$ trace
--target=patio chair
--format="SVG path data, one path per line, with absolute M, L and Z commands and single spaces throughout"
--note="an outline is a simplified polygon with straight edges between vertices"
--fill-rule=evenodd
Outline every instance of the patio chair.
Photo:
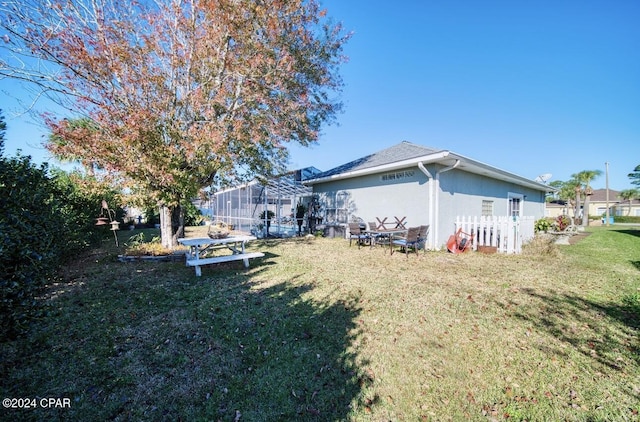
M 372 246 L 375 245 L 388 245 L 388 236 L 379 234 L 370 234 L 371 237 L 370 242 L 372 242 Z M 369 222 L 368 224 L 370 232 L 374 232 L 378 231 L 378 224 L 375 222 Z
M 369 234 L 364 232 L 361 228 L 360 223 L 349 223 L 349 241 L 350 239 L 349 245 L 351 246 L 353 240 L 357 241 L 359 247 L 364 244 L 370 244 L 371 238 Z
M 418 238 L 418 246 L 417 244 L 418 249 L 423 249 L 423 251 L 426 251 L 426 244 L 427 238 L 429 231 L 429 225 L 422 225 L 418 227 L 420 228 Z
M 413 249 L 417 253 L 419 242 L 420 227 L 410 227 L 404 236 L 392 239 L 392 245 L 396 245 L 405 251 L 405 255 L 408 256 L 409 249 Z M 395 249 L 391 248 L 391 253 L 392 255 Z

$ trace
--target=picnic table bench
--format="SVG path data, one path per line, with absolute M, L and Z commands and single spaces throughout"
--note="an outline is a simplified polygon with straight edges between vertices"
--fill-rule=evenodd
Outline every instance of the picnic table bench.
M 249 266 L 249 259 L 254 258 L 263 257 L 265 253 L 259 252 L 245 252 L 245 244 L 252 240 L 256 240 L 255 236 L 229 236 L 229 237 L 217 239 L 208 238 L 179 238 L 178 242 L 190 248 L 186 255 L 186 266 L 195 266 L 196 276 L 201 276 L 201 265 L 214 264 L 233 261 L 242 260 L 247 269 Z M 223 248 L 227 248 L 232 251 L 232 254 L 209 257 L 204 256 L 205 252 Z

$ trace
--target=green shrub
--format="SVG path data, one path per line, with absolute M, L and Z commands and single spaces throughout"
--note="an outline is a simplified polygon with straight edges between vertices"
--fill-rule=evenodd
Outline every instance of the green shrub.
M 125 255 L 132 256 L 156 256 L 171 255 L 173 251 L 164 248 L 161 243 L 161 238 L 157 236 L 153 237 L 148 241 L 143 231 L 130 237 L 125 244 L 126 249 L 125 251 Z
M 184 222 L 185 226 L 196 226 L 201 224 L 203 220 L 202 215 L 199 209 L 191 202 L 187 202 L 187 203 L 183 205 L 184 213 Z
M 537 220 L 534 224 L 534 230 L 536 233 L 539 232 L 545 232 L 549 230 L 551 226 L 552 223 L 546 218 L 542 218 Z
M 103 227 L 95 226 L 95 220 L 101 211 L 101 200 L 105 199 L 109 205 L 118 202 L 117 195 L 104 183 L 98 181 L 93 177 L 85 176 L 77 172 L 67 173 L 60 170 L 53 170 L 51 179 L 54 187 L 56 197 L 61 199 L 57 204 L 56 212 L 62 217 L 62 224 L 58 229 L 66 240 L 62 252 L 66 257 L 78 250 L 93 244 L 104 238 L 108 231 Z M 122 209 L 116 208 L 116 219 L 121 220 L 124 213 Z
M 76 251 L 98 240 L 106 233 L 93 225 L 100 208 L 99 193 L 88 194 L 67 175 L 61 172 L 51 177 L 47 164 L 36 167 L 28 156 L 18 156 L 11 158 L 2 157 L 3 141 L 0 137 L 0 226 L 0 340 L 16 337 L 26 331 L 32 319 L 42 314 L 37 298 L 42 288 L 54 278 L 60 265 Z
M 614 215 L 614 222 L 617 223 L 631 223 L 640 224 L 640 216 L 620 216 L 616 215 L 615 217 Z
M 64 227 L 63 216 L 53 211 L 59 208 L 58 203 L 59 199 L 54 196 L 55 187 L 47 175 L 47 168 L 44 164 L 39 169 L 30 162 L 30 157 L 18 157 L 9 159 L 0 156 L 0 245 L 0 271 L 2 275 L 0 282 L 0 301 L 1 305 L 0 318 L 0 338 L 11 337 L 25 331 L 31 318 L 37 315 L 36 297 L 40 289 L 53 274 L 57 264 L 60 250 L 63 241 L 56 228 Z

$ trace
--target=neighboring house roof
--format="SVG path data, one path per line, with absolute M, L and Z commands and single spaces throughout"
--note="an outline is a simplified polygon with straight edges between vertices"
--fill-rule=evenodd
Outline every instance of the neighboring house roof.
M 631 199 L 633 200 L 626 200 L 622 201 L 622 200 L 616 203 L 617 204 L 625 206 L 630 206 L 628 205 L 635 206 L 640 205 L 640 200 L 636 199 Z
M 615 205 L 619 205 L 627 207 L 630 205 L 633 206 L 640 205 L 640 199 L 636 199 L 624 200 L 619 196 L 620 192 L 618 191 L 609 189 L 609 202 L 612 206 Z M 601 202 L 606 203 L 606 189 L 595 189 L 590 197 L 590 203 Z
M 607 189 L 595 189 L 590 197 L 590 202 L 607 202 Z M 609 202 L 617 202 L 620 200 L 619 195 L 619 191 L 609 189 Z
M 567 206 L 566 202 L 562 201 L 552 201 L 550 202 L 546 202 L 546 205 L 549 207 L 554 207 L 563 208 Z
M 403 141 L 401 143 L 334 168 L 316 175 L 315 177 L 304 182 L 309 185 L 394 170 L 413 166 L 436 163 L 446 166 L 453 166 L 461 170 L 513 183 L 546 192 L 552 192 L 556 190 L 549 186 L 471 159 L 451 151 L 430 148 Z

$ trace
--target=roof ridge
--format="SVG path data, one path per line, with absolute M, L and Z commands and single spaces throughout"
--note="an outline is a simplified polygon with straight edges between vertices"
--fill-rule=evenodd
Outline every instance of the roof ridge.
M 379 166 L 435 153 L 441 151 L 436 149 L 427 147 L 404 140 L 399 143 L 370 154 L 338 166 L 314 176 L 318 178 L 327 177 L 349 171 L 359 170 Z

